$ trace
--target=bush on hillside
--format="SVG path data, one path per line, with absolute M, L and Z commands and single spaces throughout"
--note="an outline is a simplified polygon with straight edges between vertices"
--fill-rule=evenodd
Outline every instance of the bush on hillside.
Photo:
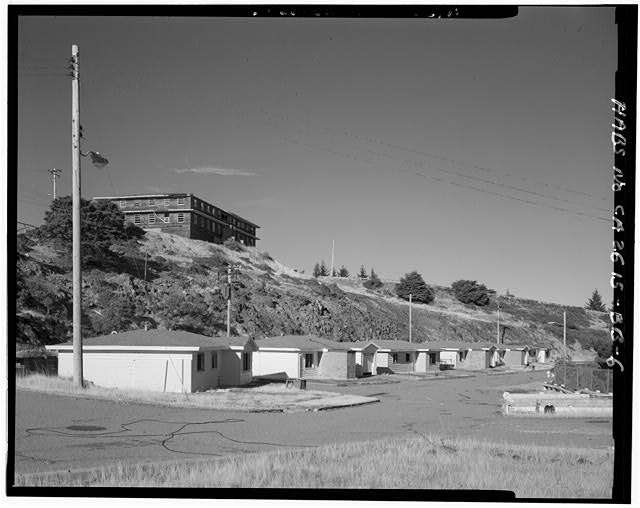
M 412 301 L 427 304 L 432 302 L 435 296 L 433 289 L 426 285 L 421 275 L 417 271 L 413 271 L 404 275 L 396 286 L 396 295 L 402 299 L 409 300 L 409 295 L 412 295 Z
M 224 246 L 232 251 L 241 252 L 245 250 L 245 246 L 233 238 L 231 238 L 231 237 L 224 241 Z
M 364 287 L 371 290 L 375 290 L 381 288 L 383 285 L 382 281 L 377 276 L 372 267 L 370 276 L 363 284 Z
M 467 280 L 459 280 L 454 282 L 451 286 L 454 292 L 456 299 L 461 302 L 467 304 L 471 304 L 479 306 L 487 306 L 490 302 L 490 298 L 489 296 L 490 292 L 484 284 L 480 284 L 475 281 Z

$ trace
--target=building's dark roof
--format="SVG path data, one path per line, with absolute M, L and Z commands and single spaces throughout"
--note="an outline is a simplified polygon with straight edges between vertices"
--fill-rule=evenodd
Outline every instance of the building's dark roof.
M 343 343 L 329 340 L 312 335 L 285 335 L 256 340 L 256 345 L 260 348 L 280 348 L 299 349 L 305 351 L 315 351 L 324 349 L 335 350 L 349 350 L 352 344 L 348 342 Z
M 422 344 L 430 350 L 450 349 L 454 349 L 465 350 L 472 349 L 477 350 L 479 349 L 495 347 L 497 344 L 482 342 L 473 342 L 451 341 L 429 341 Z
M 427 349 L 427 346 L 423 343 L 410 342 L 402 340 L 373 340 L 366 343 L 362 343 L 363 346 L 369 344 L 373 344 L 377 346 L 382 349 L 388 349 L 392 351 L 414 351 Z
M 499 348 L 502 349 L 518 350 L 531 349 L 532 346 L 519 344 L 500 344 Z
M 242 347 L 250 340 L 245 337 L 211 337 L 184 331 L 174 331 L 156 329 L 152 330 L 136 330 L 83 339 L 83 347 L 96 346 L 108 346 L 171 347 L 210 347 L 227 348 L 231 346 Z M 49 347 L 54 350 L 58 346 L 71 347 L 73 342 L 68 342 Z

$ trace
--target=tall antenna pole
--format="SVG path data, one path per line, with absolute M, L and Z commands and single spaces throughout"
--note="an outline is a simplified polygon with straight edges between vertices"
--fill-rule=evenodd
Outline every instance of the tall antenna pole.
M 334 275 L 334 254 L 335 244 L 335 240 L 333 240 L 332 242 L 332 246 L 331 265 L 331 270 L 330 274 L 332 278 Z
M 412 294 L 409 294 L 409 341 L 411 344 L 412 340 Z
M 79 104 L 79 57 L 77 45 L 72 45 L 72 55 L 71 60 L 72 78 L 72 221 L 73 225 L 72 250 L 73 272 L 73 332 L 74 384 L 79 387 L 83 387 L 83 368 L 81 322 L 82 306 L 82 293 L 81 282 L 82 278 L 81 267 L 81 249 L 80 240 L 81 232 L 80 213 L 81 185 L 80 162 L 80 127 Z
M 56 181 L 60 176 L 61 170 L 56 168 L 53 168 L 48 170 L 51 175 L 52 175 L 51 178 L 53 182 L 53 200 L 57 199 L 56 198 Z

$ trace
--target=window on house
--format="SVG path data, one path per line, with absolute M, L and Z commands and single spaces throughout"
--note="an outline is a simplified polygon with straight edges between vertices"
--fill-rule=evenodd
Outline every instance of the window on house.
M 242 370 L 245 371 L 250 371 L 251 369 L 251 354 L 249 353 L 243 353 L 242 356 Z
M 165 198 L 164 201 L 164 206 L 170 206 L 171 200 L 169 198 Z
M 170 223 L 170 214 L 168 213 L 164 213 L 164 221 L 162 222 L 169 223 Z
M 217 369 L 217 352 L 212 352 L 211 355 L 211 369 Z
M 139 214 L 134 214 L 134 224 L 141 224 L 141 215 Z
M 205 365 L 204 367 L 205 360 L 204 353 L 198 353 L 197 356 L 197 371 L 204 371 Z
M 178 213 L 177 216 L 177 222 L 180 223 L 184 223 L 184 213 Z
M 430 365 L 432 365 L 436 364 L 436 353 L 429 353 L 429 361 Z
M 148 223 L 151 224 L 155 224 L 155 214 L 153 213 L 149 213 L 148 216 Z
M 140 207 L 141 205 L 141 200 L 135 200 L 134 203 L 134 207 Z
M 125 208 L 126 206 L 126 201 L 124 200 L 120 200 L 119 203 L 119 207 L 121 208 Z
M 314 364 L 313 363 L 313 355 L 312 353 L 309 353 L 305 354 L 305 368 L 313 368 Z
M 398 355 L 397 353 L 393 353 L 392 356 L 392 362 L 394 363 L 398 363 Z
M 405 362 L 407 362 L 407 363 L 411 361 L 411 355 L 408 353 L 406 353 L 405 356 Z
M 148 199 L 147 202 L 148 202 L 148 206 L 155 206 L 156 202 L 155 203 L 155 199 Z
M 185 203 L 184 198 L 177 198 L 177 205 L 184 205 Z

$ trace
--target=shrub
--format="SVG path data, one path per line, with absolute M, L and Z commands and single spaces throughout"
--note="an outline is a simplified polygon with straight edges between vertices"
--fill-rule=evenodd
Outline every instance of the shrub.
M 458 280 L 451 285 L 456 298 L 461 302 L 467 304 L 471 304 L 479 306 L 487 306 L 490 302 L 489 294 L 490 292 L 484 284 L 479 284 L 475 281 L 467 280 Z
M 372 268 L 370 278 L 364 282 L 363 285 L 366 288 L 372 290 L 378 289 L 384 285 Z
M 396 286 L 396 295 L 402 299 L 409 300 L 409 295 L 412 295 L 412 301 L 429 304 L 434 300 L 434 293 L 433 289 L 426 285 L 421 275 L 417 271 L 413 271 L 404 275 Z
M 245 246 L 233 238 L 229 238 L 224 242 L 224 246 L 232 251 L 241 252 L 245 250 Z

